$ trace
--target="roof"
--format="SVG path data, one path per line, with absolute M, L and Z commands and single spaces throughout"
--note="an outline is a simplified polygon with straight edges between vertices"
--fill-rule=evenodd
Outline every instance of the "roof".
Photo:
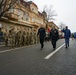
M 43 14 L 42 13 L 38 11 L 39 16 L 41 16 L 42 18 Z
M 48 25 L 52 24 L 56 26 L 58 29 L 59 27 L 52 21 L 47 23 L 50 24 Z
M 29 4 L 25 1 L 24 0 L 20 0 L 21 3 L 27 8 L 29 8 Z
M 29 5 L 32 4 L 38 8 L 37 6 L 34 2 L 30 1 L 27 2 Z

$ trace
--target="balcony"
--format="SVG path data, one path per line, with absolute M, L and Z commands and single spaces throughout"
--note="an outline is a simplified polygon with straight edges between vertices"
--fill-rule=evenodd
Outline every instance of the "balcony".
M 13 13 L 6 13 L 5 16 L 6 17 L 9 19 L 14 20 L 18 20 L 18 15 Z
M 38 27 L 40 26 L 40 24 L 35 22 L 31 22 L 32 25 Z

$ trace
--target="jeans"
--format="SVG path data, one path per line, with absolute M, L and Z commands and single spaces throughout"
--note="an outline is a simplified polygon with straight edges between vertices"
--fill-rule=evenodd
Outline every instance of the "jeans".
M 69 47 L 69 38 L 65 38 L 65 46 L 68 47 Z

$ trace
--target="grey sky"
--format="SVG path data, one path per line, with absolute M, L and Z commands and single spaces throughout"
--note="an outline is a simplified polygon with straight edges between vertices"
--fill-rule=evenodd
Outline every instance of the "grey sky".
M 62 22 L 66 24 L 69 28 L 71 31 L 71 32 L 75 32 L 76 30 L 76 0 L 32 0 L 38 7 L 39 11 L 42 11 L 44 6 L 47 5 L 49 8 L 51 4 L 53 7 L 52 9 L 55 10 L 55 11 L 57 14 L 56 18 L 55 16 L 56 20 L 54 21 L 56 25 L 57 24 L 59 27 L 59 23 Z

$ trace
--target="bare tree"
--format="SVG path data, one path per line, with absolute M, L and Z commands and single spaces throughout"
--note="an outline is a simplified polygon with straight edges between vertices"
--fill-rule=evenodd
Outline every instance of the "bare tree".
M 18 0 L 0 0 L 0 18 L 10 9 L 13 7 Z
M 62 22 L 59 24 L 59 28 L 62 30 L 64 27 L 65 29 L 66 24 Z
M 58 15 L 54 12 L 56 11 L 52 9 L 52 5 L 49 7 L 48 8 L 46 4 L 43 9 L 43 11 L 45 11 L 47 15 L 47 19 L 48 21 L 55 20 L 55 18 L 54 17 Z

